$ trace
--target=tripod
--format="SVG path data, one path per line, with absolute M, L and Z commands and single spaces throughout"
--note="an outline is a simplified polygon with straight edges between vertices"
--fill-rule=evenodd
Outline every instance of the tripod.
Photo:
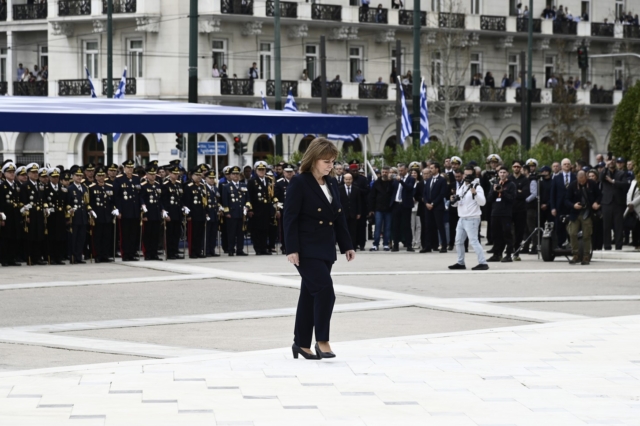
M 541 226 L 541 212 L 540 189 L 543 178 L 541 175 L 536 181 L 536 188 L 537 210 L 537 226 L 531 233 L 520 245 L 514 252 L 512 255 L 512 259 L 515 259 L 524 248 L 529 241 L 538 233 L 537 236 L 536 247 L 538 259 L 540 259 L 541 245 L 541 235 L 543 230 Z

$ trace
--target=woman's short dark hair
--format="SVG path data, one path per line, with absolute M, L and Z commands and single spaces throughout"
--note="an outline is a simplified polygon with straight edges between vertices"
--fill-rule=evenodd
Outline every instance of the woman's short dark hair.
M 439 162 L 435 161 L 430 164 L 432 165 L 440 171 L 441 169 Z

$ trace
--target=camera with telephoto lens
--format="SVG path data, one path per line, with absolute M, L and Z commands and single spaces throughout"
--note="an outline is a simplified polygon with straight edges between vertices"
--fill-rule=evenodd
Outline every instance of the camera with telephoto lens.
M 501 184 L 496 184 L 495 187 L 495 191 L 498 192 L 502 191 L 503 188 Z
M 464 181 L 468 183 L 470 183 L 474 181 L 476 177 L 475 176 L 474 174 L 465 174 L 464 177 Z
M 460 196 L 456 194 L 451 197 L 451 201 L 454 203 L 460 202 L 461 198 Z

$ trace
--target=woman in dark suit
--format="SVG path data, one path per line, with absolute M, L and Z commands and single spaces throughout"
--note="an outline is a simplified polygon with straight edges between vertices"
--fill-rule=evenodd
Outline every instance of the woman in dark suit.
M 336 241 L 342 253 L 346 254 L 347 262 L 352 260 L 356 257 L 341 204 L 337 181 L 332 177 L 334 162 L 339 153 L 337 147 L 325 138 L 315 138 L 308 147 L 300 166 L 300 174 L 291 180 L 287 189 L 283 218 L 285 244 L 289 262 L 295 265 L 302 278 L 301 290 L 297 309 L 292 350 L 295 359 L 300 355 L 307 359 L 334 358 L 329 342 L 330 321 L 335 301 L 335 295 L 330 274 L 333 263 L 337 260 L 335 247 Z M 314 326 L 316 338 L 315 354 L 310 350 Z

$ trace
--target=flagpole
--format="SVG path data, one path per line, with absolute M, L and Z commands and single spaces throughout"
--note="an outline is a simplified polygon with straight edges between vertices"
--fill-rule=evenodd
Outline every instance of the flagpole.
M 218 135 L 216 132 L 214 142 L 215 140 L 215 164 L 216 182 L 219 177 L 218 172 L 219 172 L 218 167 Z
M 364 167 L 365 177 L 369 176 L 368 175 L 367 172 L 367 168 L 366 166 L 368 161 L 367 158 L 367 143 L 368 135 L 365 134 L 364 139 Z
M 113 13 L 113 0 L 107 0 L 107 98 L 113 98 L 113 24 L 112 15 Z M 109 132 L 107 135 L 107 164 L 113 164 L 113 133 Z
M 133 158 L 134 164 L 137 164 L 136 146 L 137 138 L 137 136 L 135 132 L 133 135 Z

